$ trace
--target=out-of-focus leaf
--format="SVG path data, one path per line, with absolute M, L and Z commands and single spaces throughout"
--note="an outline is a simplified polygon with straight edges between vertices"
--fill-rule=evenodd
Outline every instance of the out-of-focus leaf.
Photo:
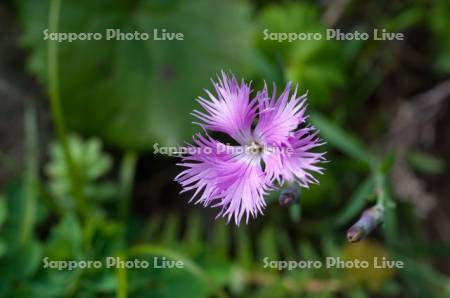
M 26 168 L 23 181 L 24 181 L 23 208 L 21 216 L 21 229 L 20 238 L 22 245 L 27 245 L 33 236 L 36 214 L 36 208 L 38 177 L 38 148 L 37 123 L 35 110 L 33 106 L 28 106 L 25 113 L 25 119 L 24 123 L 25 131 Z
M 373 161 L 373 157 L 371 155 L 364 147 L 358 139 L 343 130 L 335 124 L 321 115 L 317 113 L 311 113 L 311 121 L 313 125 L 319 129 L 321 134 L 325 141 L 343 152 L 353 158 L 361 161 L 367 164 L 371 165 Z
M 436 41 L 440 46 L 436 48 L 434 63 L 437 70 L 442 72 L 449 73 L 450 71 L 450 6 L 450 2 L 446 0 L 437 0 L 433 1 L 428 19 L 432 30 L 435 35 Z
M 410 297 L 450 297 L 450 283 L 447 277 L 436 271 L 427 264 L 422 263 L 415 260 L 400 256 L 395 257 L 401 258 L 404 263 L 404 268 L 401 272 L 401 275 L 408 285 L 407 292 Z
M 321 260 L 320 256 L 316 250 L 315 251 L 314 247 L 310 241 L 304 240 L 305 241 L 301 241 L 299 245 L 301 254 L 302 255 L 302 259 L 307 260 Z
M 96 180 L 105 174 L 112 166 L 112 158 L 102 150 L 102 144 L 100 140 L 96 138 L 92 138 L 87 140 L 82 140 L 78 135 L 71 135 L 68 139 L 68 143 L 72 156 L 74 162 L 80 174 L 81 186 L 83 190 L 83 195 L 92 199 L 106 200 L 108 195 L 114 197 L 117 190 L 114 186 L 108 183 L 98 183 Z M 58 143 L 54 143 L 50 148 L 50 160 L 46 166 L 46 171 L 50 179 L 49 185 L 51 192 L 60 204 L 69 208 L 73 206 L 72 193 L 74 185 L 64 156 L 62 146 Z
M 161 223 L 161 217 L 157 215 L 153 215 L 155 216 L 150 217 L 146 223 L 142 233 L 142 239 L 146 241 L 150 240 L 151 242 L 155 241 L 158 228 Z
M 424 173 L 429 174 L 439 174 L 444 172 L 446 168 L 446 163 L 442 160 L 428 154 L 421 152 L 417 151 L 409 154 L 408 156 L 408 160 L 411 166 L 415 169 Z
M 221 289 L 217 288 L 217 283 L 200 267 L 188 257 L 175 251 L 162 246 L 146 245 L 138 245 L 130 248 L 129 255 L 134 256 L 146 255 L 153 256 L 163 256 L 169 259 L 183 262 L 183 269 L 169 270 L 165 271 L 166 274 L 157 274 L 167 278 L 174 275 L 182 274 L 186 271 L 192 275 L 184 278 L 179 278 L 176 285 L 172 285 L 169 280 L 162 281 L 162 285 L 159 290 L 161 295 L 157 297 L 178 297 L 182 296 L 190 291 L 194 291 L 197 295 L 193 297 L 201 297 L 206 296 L 208 291 L 215 291 L 221 294 L 220 296 L 224 296 Z M 196 279 L 192 279 L 193 276 Z
M 7 208 L 7 204 L 6 199 L 2 196 L 0 196 L 0 228 L 1 228 L 7 217 L 8 212 Z
M 353 288 L 349 290 L 347 295 L 346 296 L 346 297 L 351 298 L 366 298 L 368 297 L 364 290 L 360 287 L 353 287 Z
M 268 257 L 269 260 L 277 260 L 279 257 L 276 238 L 274 229 L 270 226 L 266 226 L 259 237 L 258 247 L 260 258 L 261 260 L 267 257 Z
M 22 266 L 17 266 L 22 268 L 26 276 L 30 276 L 36 272 L 39 268 L 41 264 L 43 255 L 43 249 L 41 243 L 37 242 L 38 241 L 33 241 L 23 250 L 24 254 L 18 254 L 21 255 L 22 263 L 23 261 Z
M 201 223 L 200 218 L 197 214 L 193 214 L 189 216 L 188 221 L 186 234 L 185 239 L 183 243 L 187 251 L 191 253 L 198 252 L 198 251 L 201 247 L 202 240 L 201 235 L 202 237 L 202 227 Z
M 62 271 L 45 269 L 45 272 L 40 272 L 39 276 L 32 283 L 28 284 L 30 287 L 30 291 L 26 297 L 43 297 L 56 298 L 70 296 L 71 292 L 74 288 L 74 285 L 79 281 L 80 271 L 75 270 L 71 271 Z
M 250 240 L 250 236 L 248 230 L 245 226 L 243 226 L 237 229 L 237 243 L 238 251 L 237 251 L 239 263 L 244 267 L 247 268 L 251 267 L 251 266 L 253 262 L 253 254 Z M 264 249 L 263 245 L 265 244 L 263 243 L 259 247 L 262 249 Z
M 398 241 L 398 230 L 397 215 L 395 206 L 393 202 L 391 194 L 387 184 L 386 177 L 382 175 L 381 183 L 376 187 L 380 187 L 382 192 L 385 197 L 385 201 L 389 204 L 385 206 L 384 215 L 384 220 L 382 225 L 385 238 L 388 245 L 392 245 Z
M 301 212 L 302 212 L 301 208 L 301 204 L 293 204 L 293 205 L 289 207 L 289 212 L 291 219 L 294 223 L 299 223 L 301 219 Z
M 394 151 L 393 151 L 389 153 L 388 153 L 382 161 L 380 165 L 380 169 L 381 173 L 386 175 L 391 169 L 395 162 L 396 156 Z
M 300 91 L 304 92 L 308 90 L 311 99 L 309 103 L 314 106 L 322 105 L 328 102 L 333 88 L 343 85 L 345 81 L 345 61 L 342 48 L 333 41 L 326 39 L 325 28 L 320 21 L 320 16 L 318 10 L 313 6 L 307 4 L 291 3 L 283 5 L 268 5 L 262 10 L 260 18 L 260 33 L 257 37 L 259 42 L 259 46 L 270 60 L 275 61 L 281 57 L 284 66 L 286 79 L 295 82 L 299 82 Z M 321 33 L 323 37 L 319 40 L 298 40 L 290 42 L 286 40 L 281 42 L 265 38 L 268 33 Z
M 218 221 L 213 225 L 213 230 L 211 242 L 211 248 L 212 246 L 211 252 L 215 254 L 218 258 L 222 259 L 226 259 L 230 248 L 230 244 L 229 227 L 224 221 Z
M 383 26 L 387 31 L 394 32 L 401 32 L 406 30 L 407 28 L 415 25 L 423 20 L 425 16 L 425 7 L 419 5 L 415 5 L 410 8 L 403 10 L 400 13 L 394 17 L 387 18 L 385 22 L 384 21 Z
M 87 288 L 93 292 L 110 292 L 116 290 L 117 286 L 117 280 L 112 270 L 108 270 L 103 272 L 101 272 L 103 273 L 97 276 L 92 276 L 91 275 L 89 279 L 84 280 L 83 285 L 83 286 Z
M 281 230 L 277 232 L 277 241 L 280 245 L 280 251 L 283 256 L 288 260 L 294 260 L 297 256 L 294 249 L 293 244 L 286 230 Z
M 350 199 L 346 204 L 343 211 L 339 214 L 336 220 L 337 225 L 341 226 L 345 224 L 359 213 L 365 205 L 368 197 L 373 190 L 374 183 L 372 177 L 368 177 L 359 185 L 352 195 Z
M 8 273 L 15 277 L 16 280 L 25 280 L 31 278 L 39 269 L 42 264 L 43 252 L 42 244 L 36 241 L 30 241 L 25 248 L 25 246 L 21 246 L 15 247 L 9 251 L 1 267 L 3 272 Z
M 378 268 L 374 267 L 374 261 L 377 257 L 379 265 L 383 257 L 389 259 L 387 251 L 379 244 L 365 240 L 357 243 L 346 244 L 342 250 L 342 259 L 346 260 L 354 260 L 365 261 L 369 264 L 368 268 L 345 268 L 345 280 L 349 285 L 366 286 L 375 291 L 379 290 L 384 282 L 390 279 L 395 273 L 395 269 L 389 268 Z
M 50 239 L 49 239 L 47 251 L 48 257 L 51 259 L 61 260 L 70 259 L 77 259 L 83 257 L 82 241 L 83 239 L 81 227 L 79 221 L 73 213 L 67 213 L 61 220 L 56 227 L 52 230 Z
M 161 233 L 160 242 L 162 244 L 169 245 L 173 245 L 178 243 L 177 238 L 178 240 L 179 219 L 180 218 L 176 215 L 170 215 L 165 223 L 163 229 Z
M 154 1 L 118 1 L 83 0 L 79 1 L 62 1 L 59 32 L 100 32 L 104 37 L 99 41 L 59 42 L 60 80 L 64 113 L 70 128 L 86 133 L 99 135 L 118 146 L 135 149 L 151 149 L 155 141 L 167 145 L 176 145 L 189 138 L 198 127 L 188 124 L 193 120 L 189 114 L 196 104 L 194 98 L 203 94 L 202 88 L 209 87 L 210 81 L 221 69 L 232 70 L 239 76 L 249 73 L 252 37 L 252 25 L 249 21 L 250 11 L 245 2 L 234 0 L 229 1 L 213 0 L 172 1 L 170 5 L 155 5 Z M 46 42 L 43 32 L 48 25 L 48 0 L 37 2 L 32 1 L 18 1 L 18 10 L 24 34 L 22 42 L 31 52 L 28 66 L 42 82 L 46 81 Z M 106 40 L 107 28 L 116 28 L 123 33 L 138 31 L 149 34 L 149 40 Z M 153 40 L 155 28 L 160 37 L 163 29 L 170 33 L 179 32 L 184 34 L 184 41 L 169 41 Z
M 395 280 L 388 280 L 390 281 L 386 281 L 382 286 L 380 290 L 380 293 L 387 296 L 394 296 L 398 295 L 401 290 L 401 287 L 399 283 Z

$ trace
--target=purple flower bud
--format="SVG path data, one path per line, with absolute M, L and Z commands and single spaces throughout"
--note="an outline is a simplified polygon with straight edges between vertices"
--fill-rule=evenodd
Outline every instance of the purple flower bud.
M 300 195 L 299 191 L 296 187 L 292 186 L 288 186 L 287 188 L 283 189 L 279 197 L 279 202 L 280 206 L 285 207 L 290 206 L 295 203 L 299 201 Z
M 350 242 L 357 242 L 369 234 L 383 221 L 384 210 L 385 209 L 381 206 L 376 205 L 364 211 L 362 215 L 358 221 L 347 231 L 347 240 Z

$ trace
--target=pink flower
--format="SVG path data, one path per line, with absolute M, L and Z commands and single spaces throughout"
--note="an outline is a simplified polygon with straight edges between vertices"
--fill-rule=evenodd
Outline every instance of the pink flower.
M 193 115 L 200 120 L 199 124 L 204 128 L 206 136 L 198 134 L 194 137 L 194 144 L 189 145 L 189 154 L 183 157 L 181 165 L 186 168 L 174 179 L 183 187 L 182 192 L 195 191 L 190 201 L 208 206 L 221 208 L 218 216 L 227 217 L 229 222 L 232 217 L 238 226 L 244 214 L 247 224 L 250 216 L 255 217 L 261 213 L 266 205 L 264 195 L 287 182 L 291 184 L 295 182 L 302 187 L 308 188 L 309 184 L 319 182 L 310 174 L 314 172 L 323 173 L 317 163 L 324 161 L 323 153 L 314 153 L 309 150 L 323 144 L 317 136 L 317 132 L 312 126 L 305 126 L 306 94 L 297 97 L 297 87 L 291 94 L 291 84 L 289 83 L 277 99 L 275 85 L 271 96 L 266 86 L 251 99 L 251 86 L 243 81 L 239 83 L 232 74 L 230 78 L 222 71 L 222 78 L 218 77 L 218 83 L 213 82 L 215 95 L 207 90 L 208 99 L 202 98 L 196 99 L 205 111 L 194 110 Z M 225 144 L 209 136 L 207 130 L 227 134 L 235 141 L 235 145 Z

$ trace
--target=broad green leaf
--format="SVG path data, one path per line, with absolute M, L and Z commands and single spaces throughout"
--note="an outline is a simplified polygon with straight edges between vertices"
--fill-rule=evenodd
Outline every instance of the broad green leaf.
M 244 2 L 235 0 L 226 1 L 214 0 L 174 1 L 165 4 L 154 1 L 119 1 L 82 0 L 78 1 L 62 1 L 59 32 L 100 32 L 104 39 L 96 41 L 78 41 L 58 43 L 59 49 L 61 96 L 63 103 L 63 111 L 70 128 L 89 134 L 95 134 L 120 147 L 145 150 L 152 148 L 154 142 L 175 145 L 190 139 L 193 132 L 200 129 L 191 123 L 194 119 L 188 114 L 197 106 L 194 97 L 204 96 L 203 88 L 211 88 L 210 79 L 222 70 L 231 70 L 240 77 L 250 71 L 250 55 L 252 39 L 252 27 L 249 21 L 249 8 Z M 37 75 L 41 82 L 47 82 L 46 55 L 47 46 L 43 31 L 48 27 L 48 0 L 38 2 L 18 0 L 18 10 L 23 32 L 22 44 L 31 52 L 28 62 L 29 69 Z M 129 41 L 106 40 L 107 28 L 116 28 L 123 33 L 137 31 L 149 34 L 150 39 Z M 184 41 L 169 41 L 153 40 L 154 29 L 184 33 Z

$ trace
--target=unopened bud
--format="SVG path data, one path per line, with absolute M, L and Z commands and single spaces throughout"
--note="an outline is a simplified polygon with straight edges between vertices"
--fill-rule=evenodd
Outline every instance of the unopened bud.
M 290 206 L 295 203 L 299 201 L 300 194 L 298 188 L 297 188 L 293 186 L 288 186 L 287 188 L 283 189 L 279 197 L 279 202 L 280 206 L 285 207 Z
M 384 210 L 385 209 L 381 206 L 376 205 L 364 211 L 362 215 L 358 221 L 347 231 L 347 240 L 350 242 L 357 242 L 369 234 L 383 221 Z

